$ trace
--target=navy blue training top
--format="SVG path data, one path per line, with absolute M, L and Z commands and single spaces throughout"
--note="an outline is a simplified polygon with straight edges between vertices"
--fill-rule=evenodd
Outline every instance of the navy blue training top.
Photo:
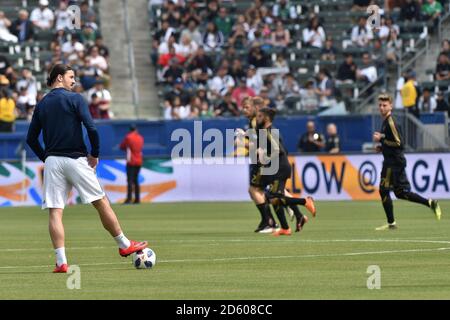
M 89 112 L 87 102 L 80 94 L 74 93 L 63 88 L 56 88 L 46 95 L 37 105 L 34 111 L 31 123 L 28 130 L 27 139 L 28 144 L 40 160 L 44 161 L 49 156 L 63 156 L 73 158 L 85 157 L 88 153 L 83 138 L 83 133 L 81 124 L 83 123 L 87 130 L 92 149 L 90 154 L 94 157 L 98 157 L 99 153 L 99 138 L 97 130 Z M 38 139 L 41 129 L 43 132 L 43 138 L 45 146 L 45 151 L 42 147 Z

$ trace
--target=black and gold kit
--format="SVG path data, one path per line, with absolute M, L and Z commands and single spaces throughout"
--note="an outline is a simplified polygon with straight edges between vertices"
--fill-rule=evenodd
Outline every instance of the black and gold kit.
M 258 169 L 260 169 L 258 164 L 250 164 L 249 172 L 250 171 L 249 177 L 250 181 L 249 182 L 251 186 L 257 187 L 262 189 L 260 170 Z M 249 130 L 257 130 L 257 122 L 256 117 L 253 117 L 253 118 L 249 120 Z
M 431 202 L 417 194 L 410 191 L 411 187 L 406 174 L 406 159 L 404 155 L 404 143 L 400 128 L 396 123 L 393 117 L 390 114 L 383 122 L 381 130 L 381 146 L 384 159 L 379 190 L 388 223 L 393 225 L 395 221 L 394 217 L 393 204 L 389 191 L 393 191 L 397 198 L 421 204 L 430 207 Z

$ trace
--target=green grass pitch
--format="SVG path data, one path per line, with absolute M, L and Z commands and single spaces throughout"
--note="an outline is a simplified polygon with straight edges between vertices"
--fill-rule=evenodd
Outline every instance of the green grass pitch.
M 78 265 L 81 271 L 81 290 L 68 290 L 66 284 L 69 275 L 52 274 L 54 255 L 47 231 L 47 213 L 37 208 L 0 208 L 0 299 L 252 299 L 450 299 L 450 220 L 445 213 L 450 213 L 450 201 L 441 201 L 443 219 L 438 222 L 427 208 L 397 200 L 395 204 L 398 231 L 375 232 L 374 228 L 386 222 L 380 202 L 317 202 L 318 216 L 310 220 L 301 234 L 280 238 L 252 233 L 258 222 L 258 210 L 250 203 L 205 203 L 149 204 L 137 206 L 114 206 L 123 228 L 130 238 L 138 240 L 147 239 L 157 255 L 157 264 L 152 270 L 135 270 L 131 263 L 131 257 L 125 259 L 119 256 L 114 242 L 103 229 L 92 206 L 70 206 L 65 210 L 66 244 L 69 264 Z M 368 275 L 367 270 L 370 265 L 378 265 L 381 271 L 381 289 L 368 290 L 367 285 Z

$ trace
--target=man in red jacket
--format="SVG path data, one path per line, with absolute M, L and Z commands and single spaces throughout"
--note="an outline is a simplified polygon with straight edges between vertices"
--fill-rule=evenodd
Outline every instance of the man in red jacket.
M 142 150 L 144 142 L 143 137 L 139 134 L 137 130 L 136 125 L 130 125 L 130 132 L 126 136 L 120 145 L 120 150 L 126 150 L 127 156 L 127 164 L 126 168 L 127 174 L 127 197 L 124 204 L 128 204 L 132 202 L 132 190 L 134 185 L 135 196 L 134 203 L 136 204 L 140 203 L 140 188 L 138 178 L 139 174 L 142 164 Z

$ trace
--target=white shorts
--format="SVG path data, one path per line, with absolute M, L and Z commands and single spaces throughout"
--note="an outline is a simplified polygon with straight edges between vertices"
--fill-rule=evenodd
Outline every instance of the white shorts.
M 97 178 L 95 170 L 89 166 L 86 157 L 81 157 L 77 159 L 66 157 L 48 156 L 45 161 L 44 170 L 43 197 L 42 209 L 53 208 L 57 208 L 64 209 L 66 203 L 68 199 L 70 191 L 75 187 L 83 203 L 90 203 L 103 198 L 105 194 Z

